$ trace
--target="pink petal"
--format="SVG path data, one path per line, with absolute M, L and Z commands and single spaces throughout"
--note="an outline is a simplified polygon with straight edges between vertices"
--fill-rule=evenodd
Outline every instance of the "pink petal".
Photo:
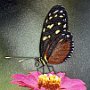
M 38 76 L 41 75 L 41 72 L 37 71 L 33 72 L 31 72 L 27 75 L 29 79 L 30 78 L 33 77 L 35 79 L 32 79 L 37 81 L 38 80 Z
M 66 90 L 75 90 L 73 89 L 78 90 L 86 90 L 85 85 L 86 84 L 82 81 L 78 79 L 71 79 L 65 76 L 62 80 L 61 83 L 61 88 L 66 88 L 65 89 Z M 63 89 L 63 90 L 64 90 L 64 89 Z
M 24 83 L 19 81 L 18 82 L 13 80 L 13 81 L 10 82 L 13 84 L 18 84 L 20 86 L 24 87 L 28 86 Z
M 60 77 L 61 79 L 65 77 L 65 73 L 60 72 L 59 71 L 56 75 Z
M 53 71 L 49 73 L 47 73 L 47 76 L 51 75 L 50 74 L 54 75 L 55 73 Z
M 87 90 L 87 88 L 83 85 L 75 85 L 70 88 L 67 90 Z
M 14 74 L 13 76 L 12 74 L 12 78 L 15 80 L 12 80 L 12 83 L 15 84 L 19 84 L 21 86 L 25 86 L 33 88 L 31 87 L 35 88 L 33 87 L 38 87 L 37 83 L 37 79 L 36 81 L 35 78 L 33 76 L 29 76 L 29 78 L 27 75 L 19 74 Z

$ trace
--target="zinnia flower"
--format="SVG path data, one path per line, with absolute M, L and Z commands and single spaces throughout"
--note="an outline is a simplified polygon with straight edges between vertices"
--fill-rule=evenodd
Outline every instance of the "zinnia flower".
M 12 75 L 13 80 L 12 81 L 13 84 L 18 84 L 20 86 L 29 88 L 29 90 L 87 90 L 84 82 L 79 79 L 70 79 L 69 77 L 65 76 L 65 73 L 62 73 L 60 72 L 56 74 L 53 73 L 55 72 L 53 72 L 46 74 L 41 74 L 41 72 L 35 71 L 34 72 L 30 72 L 30 73 L 26 75 L 22 74 L 16 74 Z

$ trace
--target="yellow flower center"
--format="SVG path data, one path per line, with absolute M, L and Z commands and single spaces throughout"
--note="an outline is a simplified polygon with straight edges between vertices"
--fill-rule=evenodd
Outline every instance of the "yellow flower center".
M 61 78 L 55 75 L 49 74 L 51 75 L 44 74 L 42 75 L 40 75 L 38 79 L 38 84 L 39 88 L 43 87 L 47 90 L 60 90 L 60 86 Z

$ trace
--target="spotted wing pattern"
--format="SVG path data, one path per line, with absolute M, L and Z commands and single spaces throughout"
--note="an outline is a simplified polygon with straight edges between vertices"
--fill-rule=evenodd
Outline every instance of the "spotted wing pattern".
M 40 52 L 40 56 L 43 60 L 47 60 L 49 62 L 47 63 L 54 64 L 58 64 L 63 62 L 68 57 L 70 57 L 70 53 L 73 51 L 73 47 L 72 36 L 70 32 L 66 30 L 68 30 L 68 20 L 67 13 L 64 7 L 60 6 L 61 5 L 57 5 L 53 7 L 52 7 L 48 14 L 47 15 L 44 22 L 42 31 L 40 41 L 40 48 L 39 46 Z

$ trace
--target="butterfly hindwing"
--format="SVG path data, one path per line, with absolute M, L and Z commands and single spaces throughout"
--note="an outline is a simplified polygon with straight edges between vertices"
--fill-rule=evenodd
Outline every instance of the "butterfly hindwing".
M 57 5 L 53 7 L 52 7 L 48 14 L 47 15 L 44 22 L 42 31 L 40 41 L 40 58 L 41 56 L 44 60 L 45 58 L 44 59 L 45 55 L 49 63 L 57 64 L 63 62 L 70 52 L 72 48 L 72 37 L 71 33 L 70 33 L 66 30 L 68 30 L 68 20 L 67 13 L 64 7 L 60 6 L 61 5 Z M 64 52 L 65 50 L 62 48 L 66 47 L 69 49 L 66 49 L 66 52 Z M 65 53 L 65 57 L 63 55 L 63 59 L 61 55 L 62 55 L 61 53 Z M 55 58 L 56 56 L 56 60 Z M 59 50 L 56 50 L 57 49 Z
M 70 55 L 70 54 L 72 50 L 72 35 L 71 34 L 67 34 L 64 38 L 60 39 L 62 38 L 58 38 L 55 40 L 59 39 L 57 43 L 50 56 L 49 55 L 49 59 L 47 55 L 48 61 L 48 63 L 53 64 L 58 64 L 63 62 L 63 60 L 64 62 L 66 58 L 71 56 Z M 47 54 L 49 52 L 49 48 L 48 50 Z M 68 36 L 70 37 L 67 37 Z M 53 43 L 52 44 L 53 46 Z

